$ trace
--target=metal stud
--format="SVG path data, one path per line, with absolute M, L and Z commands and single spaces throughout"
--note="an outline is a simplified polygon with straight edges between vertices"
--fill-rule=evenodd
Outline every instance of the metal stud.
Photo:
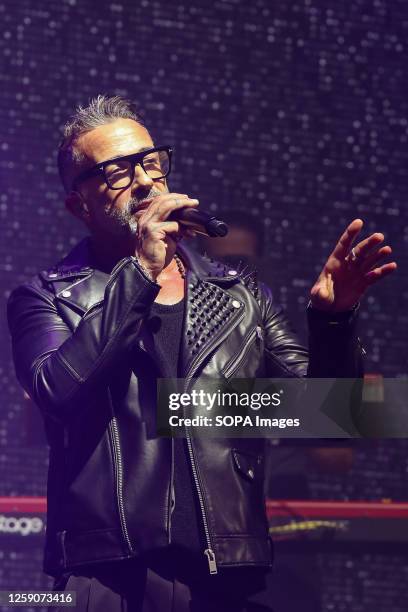
M 66 290 L 61 293 L 62 297 L 67 298 L 71 296 L 71 291 L 67 290 Z

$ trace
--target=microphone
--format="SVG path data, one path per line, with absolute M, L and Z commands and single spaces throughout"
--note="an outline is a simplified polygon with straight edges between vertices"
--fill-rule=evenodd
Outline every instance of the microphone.
M 228 232 L 228 225 L 214 216 L 206 212 L 191 208 L 182 208 L 171 213 L 168 219 L 177 221 L 186 226 L 194 230 L 198 233 L 213 237 L 224 237 Z

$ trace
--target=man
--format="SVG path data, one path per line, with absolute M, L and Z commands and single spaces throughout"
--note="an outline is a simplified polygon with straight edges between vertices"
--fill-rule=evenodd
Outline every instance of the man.
M 69 211 L 88 226 L 90 236 L 54 267 L 12 292 L 8 307 L 16 371 L 21 384 L 43 411 L 50 450 L 47 533 L 44 568 L 57 579 L 56 587 L 77 591 L 77 610 L 224 610 L 245 610 L 247 596 L 261 587 L 263 574 L 272 564 L 262 493 L 262 444 L 259 440 L 158 439 L 155 432 L 156 384 L 157 377 L 239 376 L 359 376 L 360 350 L 355 331 L 356 305 L 367 286 L 395 269 L 396 264 L 378 264 L 392 249 L 380 246 L 384 236 L 376 233 L 350 249 L 363 223 L 356 219 L 346 230 L 311 291 L 309 366 L 307 352 L 299 345 L 267 289 L 189 251 L 178 242 L 192 233 L 169 216 L 182 207 L 197 207 L 198 200 L 168 191 L 166 180 L 171 168 L 171 148 L 155 146 L 149 133 L 125 99 L 100 96 L 76 113 L 66 127 L 59 153 L 59 166 Z

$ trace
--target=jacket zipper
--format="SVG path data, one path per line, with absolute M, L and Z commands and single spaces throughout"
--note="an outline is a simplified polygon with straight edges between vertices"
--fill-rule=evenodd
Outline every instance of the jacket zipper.
M 204 551 L 204 554 L 207 558 L 209 570 L 210 574 L 217 574 L 218 572 L 215 553 L 213 549 L 209 527 L 206 514 L 202 492 L 198 476 L 197 468 L 192 446 L 191 438 L 186 427 L 186 436 L 187 444 L 192 470 L 193 477 L 196 487 L 203 523 L 204 531 L 207 547 Z M 194 370 L 206 357 L 212 349 L 211 343 L 206 351 L 200 354 L 198 358 L 193 362 L 186 377 L 185 388 L 187 390 L 192 377 L 191 374 Z M 228 335 L 228 328 L 217 341 L 220 342 Z M 238 323 L 244 318 L 244 313 L 243 311 L 237 323 Z
M 202 492 L 199 481 L 196 463 L 192 446 L 191 438 L 188 432 L 186 430 L 186 437 L 187 443 L 191 464 L 193 476 L 196 487 L 200 507 L 202 515 L 204 531 L 207 547 L 204 551 L 204 554 L 207 558 L 209 570 L 210 574 L 217 574 L 218 572 L 216 561 L 216 557 L 212 547 L 211 539 L 208 522 L 207 520 Z
M 234 360 L 222 373 L 225 378 L 231 378 L 235 373 L 245 358 L 253 343 L 256 338 L 262 341 L 263 335 L 261 326 L 256 326 L 245 338 L 242 344 L 242 346 L 237 356 Z
M 116 489 L 119 515 L 123 538 L 128 546 L 129 552 L 132 552 L 132 547 L 126 523 L 123 498 L 123 474 L 122 461 L 120 447 L 120 443 L 116 417 L 114 411 L 111 396 L 110 401 L 112 417 L 109 426 L 114 454 L 114 463 L 115 471 Z
M 170 481 L 169 498 L 166 510 L 166 521 L 168 533 L 168 543 L 171 544 L 171 519 L 172 511 L 174 507 L 173 505 L 174 495 L 174 440 L 175 439 L 171 438 L 171 470 Z

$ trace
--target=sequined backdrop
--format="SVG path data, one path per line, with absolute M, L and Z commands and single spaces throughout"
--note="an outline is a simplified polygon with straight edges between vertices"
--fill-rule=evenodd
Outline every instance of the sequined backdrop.
M 407 65 L 408 6 L 403 0 L 302 0 L 284 1 L 252 0 L 183 1 L 145 0 L 138 1 L 4 0 L 0 2 L 0 47 L 1 67 L 0 216 L 3 236 L 0 245 L 0 287 L 5 299 L 13 287 L 54 262 L 84 235 L 84 230 L 66 213 L 56 171 L 55 154 L 61 126 L 77 104 L 100 92 L 125 95 L 138 103 L 157 142 L 175 145 L 176 166 L 170 187 L 200 198 L 202 206 L 220 214 L 227 208 L 247 209 L 265 225 L 265 270 L 277 296 L 301 332 L 309 287 L 345 225 L 356 216 L 364 218 L 367 231 L 384 230 L 399 263 L 399 273 L 372 290 L 362 306 L 361 332 L 368 355 L 366 369 L 388 376 L 407 375 L 407 333 L 408 312 L 407 263 L 408 104 Z M 3 313 L 1 329 L 1 365 L 2 409 L 0 417 L 0 495 L 43 495 L 45 490 L 46 451 L 42 445 L 31 446 L 28 422 L 35 421 L 16 382 L 10 360 L 8 334 Z M 346 478 L 310 474 L 310 485 L 315 498 L 406 499 L 407 443 L 401 441 L 357 448 L 354 466 Z M 353 584 L 347 592 L 340 563 L 327 576 L 327 610 L 341 610 L 345 592 L 354 597 Z M 16 583 L 19 575 L 33 576 L 37 567 L 4 555 L 0 580 Z M 382 589 L 388 598 L 381 609 L 398 611 L 402 596 L 402 563 L 398 558 L 393 565 L 395 601 L 390 588 Z M 379 598 L 367 587 L 358 610 L 368 610 Z

